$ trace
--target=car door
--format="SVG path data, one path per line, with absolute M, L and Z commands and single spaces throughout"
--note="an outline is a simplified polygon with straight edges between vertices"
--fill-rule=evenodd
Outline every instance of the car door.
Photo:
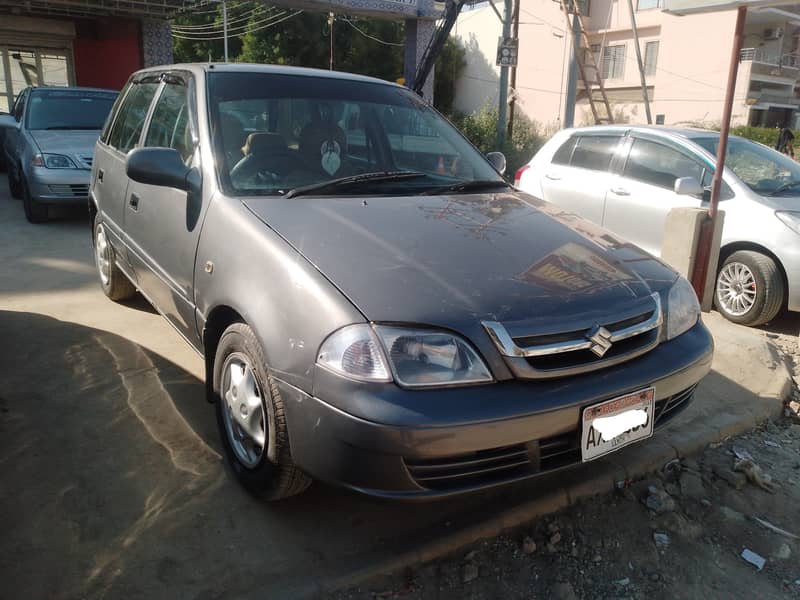
M 172 188 L 140 183 L 130 180 L 125 207 L 125 231 L 128 239 L 130 258 L 136 271 L 139 288 L 165 317 L 191 342 L 198 339 L 194 313 L 193 286 L 195 256 L 204 204 L 202 194 L 187 192 Z M 198 165 L 199 155 L 196 151 L 197 130 L 193 80 L 189 74 L 170 73 L 163 76 L 164 82 L 154 104 L 142 142 L 143 147 L 160 147 L 176 149 L 186 166 Z
M 11 111 L 15 121 L 16 125 L 11 127 L 5 128 L 5 136 L 3 142 L 4 150 L 8 163 L 8 168 L 11 169 L 17 179 L 21 179 L 23 175 L 20 154 L 20 146 L 22 138 L 21 131 L 24 120 L 24 111 L 30 88 L 22 90 L 15 101 Z
M 605 192 L 608 188 L 612 177 L 609 169 L 623 136 L 622 132 L 618 133 L 594 133 L 578 134 L 571 137 L 556 151 L 550 164 L 546 166 L 541 180 L 543 199 L 581 216 L 598 224 L 602 222 L 605 199 Z
M 151 76 L 131 81 L 120 96 L 122 98 L 111 117 L 110 126 L 106 128 L 97 144 L 93 162 L 92 193 L 117 253 L 124 260 L 127 256 L 124 240 L 123 227 L 126 192 L 128 185 L 125 163 L 127 153 L 138 144 L 151 103 L 160 84 L 158 78 Z
M 620 172 L 613 177 L 607 189 L 603 226 L 627 240 L 658 256 L 661 251 L 667 214 L 675 207 L 701 207 L 704 198 L 674 194 L 674 186 L 676 178 L 691 177 L 704 184 L 710 183 L 712 171 L 700 157 L 670 141 L 633 135 L 626 145 L 627 154 Z

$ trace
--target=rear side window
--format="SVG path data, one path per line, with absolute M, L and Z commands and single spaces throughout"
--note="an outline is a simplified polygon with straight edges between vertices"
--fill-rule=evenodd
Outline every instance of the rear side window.
M 578 138 L 576 144 L 575 148 L 572 154 L 571 165 L 577 167 L 593 170 L 604 171 L 608 169 L 621 136 L 609 136 L 588 136 Z
M 572 156 L 573 150 L 575 146 L 577 137 L 570 137 L 567 141 L 562 144 L 553 156 L 552 163 L 562 165 L 568 165 Z
M 167 83 L 155 106 L 143 146 L 170 148 L 177 150 L 183 160 L 187 165 L 191 160 L 194 149 L 189 121 L 189 96 L 187 86 L 181 83 Z
M 670 147 L 651 141 L 637 138 L 634 141 L 623 172 L 623 176 L 666 189 L 673 189 L 676 178 L 693 177 L 699 182 L 703 182 L 705 167 L 697 161 Z
M 150 104 L 160 83 L 154 82 L 133 83 L 122 105 L 108 137 L 108 144 L 122 153 L 126 153 L 135 146 L 139 139 Z

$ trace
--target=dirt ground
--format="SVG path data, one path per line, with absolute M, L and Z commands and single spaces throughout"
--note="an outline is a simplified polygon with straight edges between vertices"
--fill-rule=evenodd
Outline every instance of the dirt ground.
M 615 495 L 591 499 L 519 529 L 469 547 L 456 555 L 331 596 L 338 600 L 385 599 L 511 599 L 706 598 L 779 599 L 800 597 L 800 424 L 786 418 L 706 449 L 701 455 L 668 464 L 651 478 L 634 482 L 621 482 Z M 784 351 L 796 372 L 800 359 L 797 346 L 797 318 L 785 316 L 764 329 L 764 334 Z M 746 549 L 766 560 L 761 571 L 741 557 Z

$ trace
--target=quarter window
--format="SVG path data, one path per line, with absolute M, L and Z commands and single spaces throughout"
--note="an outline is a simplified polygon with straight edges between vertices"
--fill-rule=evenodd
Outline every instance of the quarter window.
M 553 157 L 552 162 L 553 164 L 568 165 L 572 156 L 573 150 L 575 146 L 577 138 L 575 137 L 570 137 L 556 152 Z
M 164 88 L 155 106 L 143 146 L 170 148 L 177 150 L 184 162 L 188 164 L 191 160 L 194 148 L 189 121 L 188 87 L 180 83 L 167 83 Z
M 637 138 L 634 141 L 623 172 L 624 176 L 652 185 L 672 190 L 676 179 L 686 177 L 694 177 L 698 182 L 702 182 L 705 169 L 699 162 L 667 146 L 647 140 Z
M 604 171 L 608 169 L 621 136 L 607 136 L 592 136 L 582 137 L 578 139 L 571 159 L 571 165 L 577 167 L 594 170 Z
M 144 82 L 133 84 L 122 105 L 110 132 L 108 140 L 108 144 L 125 154 L 136 145 L 139 139 L 150 104 L 159 85 L 157 82 Z

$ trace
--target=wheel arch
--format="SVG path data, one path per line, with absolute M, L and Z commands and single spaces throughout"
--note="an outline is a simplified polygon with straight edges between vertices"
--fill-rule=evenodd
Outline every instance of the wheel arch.
M 789 291 L 789 285 L 787 275 L 783 264 L 778 256 L 773 252 L 764 246 L 754 242 L 742 241 L 727 243 L 720 248 L 720 252 L 716 275 L 718 275 L 725 260 L 734 253 L 738 251 L 751 251 L 759 253 L 769 257 L 774 261 L 779 271 L 784 284 L 785 296 L 782 302 L 782 308 L 785 309 L 788 303 Z
M 213 376 L 214 360 L 219 341 L 226 329 L 232 324 L 238 322 L 247 323 L 240 312 L 228 305 L 218 305 L 211 310 L 205 322 L 202 333 L 203 352 L 205 365 L 205 376 L 208 402 L 213 402 Z

